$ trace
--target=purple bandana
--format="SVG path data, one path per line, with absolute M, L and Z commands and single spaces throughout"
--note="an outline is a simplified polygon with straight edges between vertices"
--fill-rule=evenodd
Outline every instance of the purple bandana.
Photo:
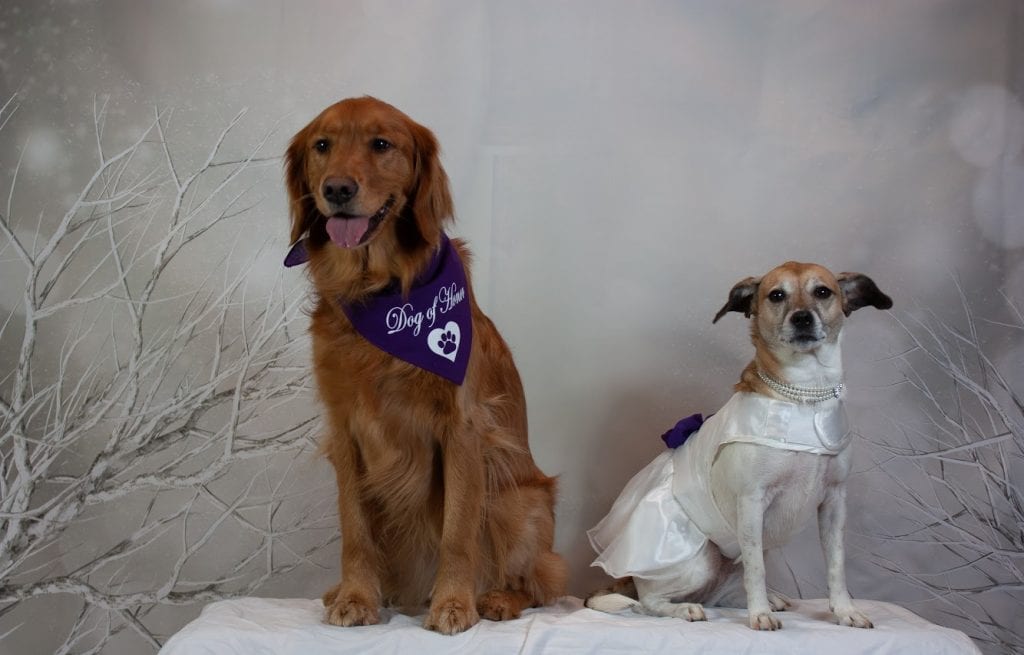
M 293 267 L 304 263 L 308 261 L 309 257 L 306 245 L 306 238 L 301 238 L 292 245 L 287 254 L 284 263 L 284 267 Z
M 442 234 L 442 241 L 424 273 L 414 283 L 407 297 L 399 290 L 383 292 L 357 304 L 338 303 L 357 331 L 372 344 L 395 357 L 461 385 L 465 377 L 472 344 L 472 323 L 466 276 L 459 255 L 447 236 Z
M 661 438 L 669 448 L 673 449 L 682 445 L 686 440 L 689 437 L 700 429 L 704 421 L 702 414 L 698 413 L 682 419 L 671 429 L 663 434 Z
M 408 296 L 404 298 L 400 290 L 382 292 L 359 304 L 349 305 L 339 302 L 341 308 L 358 332 L 372 344 L 395 357 L 461 385 L 465 377 L 472 344 L 472 324 L 466 277 L 461 260 L 447 235 L 442 233 L 442 241 L 423 274 L 415 280 Z M 308 262 L 309 256 L 304 237 L 292 245 L 284 261 L 287 268 Z

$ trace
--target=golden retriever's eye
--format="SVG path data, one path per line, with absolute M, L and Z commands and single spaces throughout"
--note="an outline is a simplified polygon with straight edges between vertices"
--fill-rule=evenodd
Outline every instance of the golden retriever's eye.
M 313 146 L 316 151 L 320 153 L 324 153 L 328 151 L 330 145 L 327 139 L 318 139 Z
M 786 293 L 780 289 L 774 289 L 768 293 L 768 298 L 771 302 L 776 303 L 782 302 L 786 297 Z
M 832 290 L 827 287 L 823 286 L 819 286 L 814 289 L 814 294 L 816 298 L 823 299 L 828 298 L 833 295 Z
M 386 140 L 381 138 L 374 138 L 371 143 L 371 147 L 374 151 L 379 152 L 384 152 L 388 150 L 392 147 L 392 144 Z

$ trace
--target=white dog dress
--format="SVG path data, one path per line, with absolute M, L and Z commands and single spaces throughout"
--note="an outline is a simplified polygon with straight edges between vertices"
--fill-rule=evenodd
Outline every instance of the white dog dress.
M 592 565 L 601 567 L 614 578 L 631 576 L 650 580 L 670 576 L 675 565 L 696 555 L 708 540 L 713 541 L 727 558 L 736 559 L 740 554 L 735 527 L 726 521 L 713 499 L 710 484 L 712 466 L 719 452 L 726 444 L 739 442 L 832 456 L 846 448 L 850 440 L 844 411 L 838 400 L 815 404 L 801 404 L 773 399 L 759 394 L 736 392 L 727 403 L 680 446 L 663 453 L 633 477 L 623 490 L 604 519 L 588 532 L 590 542 L 599 555 Z

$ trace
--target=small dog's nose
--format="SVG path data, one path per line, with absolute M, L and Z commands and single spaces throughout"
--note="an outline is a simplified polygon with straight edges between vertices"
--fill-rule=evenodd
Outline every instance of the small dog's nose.
M 346 177 L 332 177 L 324 181 L 322 189 L 322 194 L 327 201 L 338 205 L 343 204 L 348 201 L 357 194 L 359 187 L 357 183 L 352 178 Z
M 790 318 L 790 321 L 793 326 L 799 328 L 807 328 L 812 326 L 814 322 L 813 314 L 809 311 L 805 310 L 800 310 L 793 313 Z

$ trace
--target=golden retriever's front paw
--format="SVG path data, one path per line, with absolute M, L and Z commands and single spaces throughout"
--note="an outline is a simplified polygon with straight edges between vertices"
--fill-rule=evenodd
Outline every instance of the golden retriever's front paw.
M 476 624 L 479 620 L 478 612 L 471 599 L 465 601 L 454 597 L 436 599 L 432 604 L 423 627 L 446 635 L 453 635 L 464 631 Z
M 340 582 L 323 594 L 322 598 L 322 602 L 325 607 L 331 606 L 334 602 L 341 590 L 342 584 Z
M 380 622 L 378 605 L 366 599 L 354 594 L 348 594 L 332 590 L 325 598 L 329 595 L 333 596 L 332 602 L 325 602 L 325 621 L 332 625 L 345 627 L 356 626 L 374 625 Z

